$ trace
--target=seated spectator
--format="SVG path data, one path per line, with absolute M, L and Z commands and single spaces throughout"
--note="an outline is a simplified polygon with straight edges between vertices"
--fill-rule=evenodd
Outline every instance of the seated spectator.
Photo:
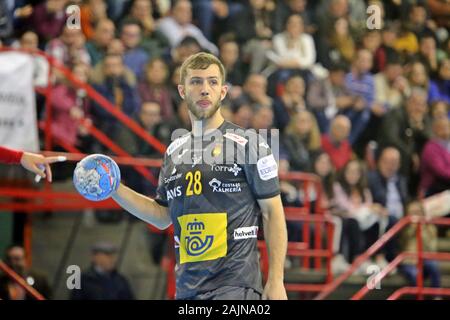
M 46 276 L 26 266 L 26 257 L 24 248 L 19 245 L 10 245 L 5 252 L 5 263 L 31 286 L 35 289 L 47 299 L 51 299 L 52 292 Z M 5 300 L 33 300 L 34 298 L 28 294 L 24 289 L 6 275 L 2 274 L 0 277 L 0 299 Z
M 162 56 L 166 63 L 172 71 L 183 63 L 189 56 L 197 53 L 203 50 L 198 41 L 194 38 L 190 36 L 186 36 L 174 49 L 169 50 Z
M 240 52 L 239 47 L 236 41 L 232 39 L 224 39 L 220 44 L 220 50 L 219 57 L 225 68 L 227 76 L 227 82 L 232 85 L 231 90 L 235 90 L 236 86 L 240 89 L 244 82 L 245 78 L 245 72 L 244 67 L 240 59 Z
M 144 72 L 144 67 L 149 60 L 149 56 L 146 51 L 142 48 L 140 46 L 142 35 L 142 29 L 140 25 L 137 21 L 126 21 L 122 26 L 120 38 L 124 44 L 125 50 L 123 59 L 124 63 L 129 69 L 133 71 L 137 79 L 141 79 Z
M 106 55 L 103 62 L 100 66 L 102 67 L 102 72 L 93 83 L 93 87 L 109 101 L 127 115 L 131 116 L 139 110 L 140 102 L 135 79 L 127 74 L 121 55 Z M 94 103 L 92 111 L 95 125 L 99 128 L 113 140 L 118 131 L 119 121 L 100 106 Z
M 394 42 L 394 46 L 395 50 L 401 54 L 403 58 L 411 57 L 416 54 L 419 50 L 419 44 L 418 40 L 416 36 L 413 32 L 409 31 L 405 24 L 403 23 L 398 26 L 397 32 L 397 36 Z
M 413 253 L 418 253 L 417 248 L 417 233 L 416 231 L 418 224 L 414 223 L 407 225 L 400 235 L 401 251 Z M 437 229 L 435 225 L 426 223 L 422 225 L 422 238 L 423 250 L 426 252 L 433 252 L 437 251 L 438 236 L 437 235 Z M 424 278 L 430 278 L 431 282 L 431 287 L 440 288 L 441 286 L 441 276 L 438 263 L 434 260 L 424 259 L 423 264 L 423 268 Z M 399 267 L 399 271 L 406 278 L 409 286 L 417 287 L 417 257 L 406 259 Z M 424 217 L 425 211 L 422 204 L 418 201 L 412 201 L 407 207 L 406 215 L 413 216 Z
M 365 172 L 361 163 L 357 160 L 352 160 L 345 165 L 339 173 L 336 181 L 333 187 L 334 201 L 335 206 L 333 212 L 342 218 L 343 222 L 343 241 L 348 247 L 348 262 L 353 262 L 354 259 L 372 244 L 374 239 L 370 239 L 367 233 L 375 229 L 378 236 L 382 234 L 387 226 L 386 211 L 378 204 L 373 203 L 370 191 L 366 186 L 365 177 Z M 366 267 L 362 267 L 361 270 L 366 271 Z
M 377 164 L 377 168 L 368 173 L 368 182 L 370 190 L 372 194 L 374 203 L 380 204 L 388 213 L 388 222 L 386 230 L 388 230 L 403 217 L 404 209 L 408 200 L 408 191 L 406 178 L 399 173 L 400 164 L 401 162 L 400 153 L 396 148 L 388 147 L 381 151 Z M 395 237 L 384 246 L 383 251 L 388 261 L 392 261 L 395 257 L 398 251 L 398 244 L 397 237 Z M 377 235 L 373 234 L 374 240 L 377 240 Z
M 260 106 L 255 109 L 251 121 L 251 128 L 252 128 L 258 131 L 259 130 L 264 129 L 269 131 L 272 128 L 273 122 L 273 109 L 267 106 Z M 267 141 L 269 145 L 270 145 L 270 141 Z
M 367 30 L 362 36 L 361 43 L 362 48 L 367 49 L 372 55 L 372 66 L 370 70 L 372 74 L 374 74 L 375 60 L 375 55 L 377 51 L 380 47 L 382 43 L 381 34 L 379 30 L 375 29 L 371 30 Z
M 279 129 L 282 133 L 284 131 L 290 120 L 294 116 L 302 110 L 306 110 L 305 93 L 305 85 L 304 81 L 302 77 L 298 75 L 291 75 L 287 80 L 285 84 L 283 92 L 281 96 L 274 99 L 273 106 L 275 118 L 275 127 Z
M 409 95 L 410 91 L 408 80 L 403 75 L 403 68 L 400 59 L 396 56 L 388 56 L 384 70 L 374 76 L 375 94 L 375 101 L 383 105 L 385 112 L 403 105 L 405 97 Z
M 66 81 L 62 81 L 54 86 L 52 90 L 51 100 L 53 108 L 52 122 L 51 125 L 54 137 L 73 146 L 80 147 L 80 142 L 79 135 L 87 135 L 87 133 L 83 127 L 79 122 L 87 116 L 88 108 L 88 102 L 85 98 L 86 93 L 82 90 L 71 85 Z M 87 82 L 88 78 L 88 66 L 82 64 L 78 64 L 73 67 L 72 71 L 79 81 Z
M 330 126 L 330 130 L 329 134 L 323 134 L 321 138 L 321 145 L 323 150 L 329 155 L 334 167 L 338 170 L 342 169 L 352 157 L 352 150 L 348 138 L 351 128 L 351 124 L 348 118 L 342 115 L 337 115 L 332 121 Z
M 446 54 L 437 48 L 436 40 L 433 34 L 425 34 L 420 40 L 420 46 L 419 51 L 417 56 L 418 56 L 419 61 L 423 63 L 430 78 L 434 79 L 438 77 L 439 73 L 439 65 L 440 61 L 444 58 Z
M 143 102 L 155 101 L 160 105 L 161 111 L 161 116 L 164 121 L 170 120 L 173 116 L 175 111 L 172 102 L 169 88 L 167 84 L 169 73 L 168 67 L 161 58 L 157 58 L 150 61 L 145 67 L 145 72 L 144 79 L 140 81 L 138 86 L 140 97 Z
M 186 36 L 190 36 L 196 39 L 201 46 L 217 56 L 218 52 L 218 48 L 205 37 L 199 28 L 192 24 L 192 6 L 189 0 L 177 0 L 173 6 L 170 15 L 161 19 L 156 27 L 169 41 L 172 48 L 176 47 Z
M 428 141 L 423 150 L 421 157 L 421 181 L 420 186 L 422 191 L 428 196 L 450 189 L 450 123 L 448 117 L 443 117 L 434 120 L 432 125 L 433 137 Z
M 328 42 L 328 46 L 324 47 L 327 52 L 323 53 L 322 55 L 328 58 L 324 63 L 325 66 L 330 67 L 330 65 L 338 63 L 346 63 L 350 64 L 353 60 L 355 53 L 355 47 L 356 47 L 354 38 L 350 32 L 350 27 L 347 18 L 340 18 L 335 21 L 335 26 L 331 34 L 329 35 L 327 40 L 322 40 Z
M 39 47 L 43 48 L 45 43 L 60 36 L 66 23 L 67 17 L 65 11 L 65 7 L 67 3 L 67 0 L 46 0 L 33 7 L 32 13 L 29 18 L 31 27 L 39 37 L 40 43 Z
M 82 63 L 89 65 L 91 64 L 91 60 L 88 52 L 85 45 L 85 38 L 81 30 L 65 27 L 62 32 L 61 36 L 49 41 L 46 47 L 46 52 L 67 67 L 73 67 L 75 64 Z
M 95 27 L 94 32 L 92 37 L 86 44 L 86 48 L 90 56 L 92 66 L 95 66 L 98 62 L 102 60 L 107 52 L 107 48 L 110 43 L 114 38 L 115 25 L 111 20 L 107 19 L 99 20 Z
M 251 128 L 251 123 L 254 116 L 254 110 L 250 105 L 246 104 L 241 104 L 238 108 L 234 113 L 233 119 L 233 123 L 234 123 L 242 128 L 247 129 Z
M 379 143 L 381 147 L 388 146 L 393 146 L 399 150 L 401 154 L 401 163 L 400 172 L 405 176 L 409 176 L 409 188 L 408 192 L 412 196 L 416 195 L 418 184 L 418 177 L 420 161 L 419 155 L 421 154 L 423 147 L 429 138 L 430 134 L 430 121 L 428 115 L 426 100 L 426 92 L 419 88 L 413 88 L 403 107 L 392 110 L 385 117 L 382 122 L 379 134 Z
M 311 113 L 305 110 L 306 111 L 301 111 L 294 115 L 289 123 L 283 136 L 282 143 L 286 150 L 289 160 L 291 170 L 297 171 L 312 172 L 312 161 L 320 149 L 321 144 L 320 137 L 320 132 L 314 117 Z
M 84 34 L 87 40 L 91 40 L 94 36 L 95 32 L 95 27 L 98 23 L 100 21 L 108 18 L 107 13 L 107 6 L 104 0 L 87 0 L 81 7 L 80 11 L 80 15 L 81 27 Z
M 418 3 L 414 4 L 410 7 L 408 23 L 407 26 L 410 31 L 414 32 L 417 38 L 419 39 L 428 34 L 432 34 L 434 32 L 429 26 L 431 25 L 431 21 L 427 19 L 427 9 L 424 4 Z
M 429 0 L 427 2 L 431 17 L 437 22 L 438 26 L 447 27 L 445 28 L 450 28 L 450 23 L 448 17 L 449 17 L 450 9 L 450 4 L 446 2 L 437 0 Z
M 303 70 L 310 70 L 316 61 L 316 52 L 314 42 L 312 36 L 304 32 L 304 25 L 303 20 L 300 15 L 294 14 L 287 19 L 285 28 L 283 32 L 275 35 L 272 40 L 273 42 L 273 51 L 268 51 L 268 58 L 275 64 L 278 69 L 287 69 L 294 70 L 298 69 Z
M 250 67 L 249 72 L 254 73 L 258 73 L 263 70 L 267 63 L 266 52 L 271 46 L 271 39 L 273 35 L 273 31 L 271 29 L 273 8 L 271 8 L 272 1 L 268 0 L 249 0 L 247 5 L 243 7 L 243 9 L 238 12 L 231 23 L 231 29 L 236 38 L 237 41 L 242 48 L 243 58 L 244 62 L 249 63 Z
M 369 122 L 372 112 L 378 115 L 385 111 L 381 105 L 374 102 L 374 79 L 371 73 L 373 55 L 368 49 L 359 49 L 356 54 L 355 60 L 350 71 L 346 76 L 346 85 L 350 92 L 355 97 L 355 101 L 351 108 L 349 108 L 342 112 L 344 114 L 349 118 L 352 124 L 352 130 L 349 137 L 349 140 L 352 145 L 357 141 Z
M 408 79 L 410 87 L 418 87 L 424 89 L 427 93 L 429 89 L 429 75 L 428 75 L 424 65 L 421 62 L 417 61 L 412 63 L 412 64 L 408 66 L 409 71 L 408 74 Z
M 308 1 L 304 0 L 283 0 L 278 2 L 275 9 L 274 16 L 274 32 L 279 33 L 283 31 L 285 27 L 285 23 L 291 15 L 295 14 L 300 15 L 305 24 L 305 28 L 306 32 L 311 33 L 315 32 L 315 27 L 312 22 L 312 14 L 308 7 Z
M 116 270 L 116 265 L 118 248 L 113 244 L 106 242 L 99 242 L 92 247 L 91 266 L 81 274 L 81 288 L 76 290 L 71 290 L 71 300 L 134 300 L 134 295 L 126 278 Z
M 175 117 L 169 122 L 169 126 L 173 129 L 172 130 L 178 129 L 182 129 L 191 130 L 191 122 L 189 114 L 189 111 L 186 100 L 181 100 L 181 102 L 179 103 L 177 111 Z
M 46 87 L 48 83 L 48 77 L 49 65 L 47 59 L 39 55 L 33 55 L 33 82 L 34 86 L 39 87 Z M 38 37 L 36 33 L 32 31 L 26 31 L 20 38 L 18 42 L 18 47 L 21 49 L 27 50 L 31 52 L 38 52 Z
M 394 44 L 397 36 L 396 33 L 396 28 L 395 24 L 391 23 L 386 23 L 383 28 L 381 32 L 381 44 L 376 51 L 374 57 L 374 63 L 373 70 L 375 73 L 383 71 L 389 58 L 390 57 L 399 55 L 399 54 L 394 47 Z
M 438 72 L 436 79 L 431 81 L 428 94 L 428 101 L 431 103 L 439 100 L 444 101 L 448 104 L 450 104 L 450 58 L 446 58 L 448 59 L 444 59 L 439 63 Z
M 156 23 L 153 17 L 153 11 L 151 1 L 145 0 L 133 0 L 131 6 L 129 15 L 124 18 L 123 22 L 134 20 L 139 22 L 142 28 L 142 39 L 140 46 L 146 51 L 149 56 L 153 57 L 157 57 L 161 56 L 164 50 L 169 46 L 169 42 L 165 35 L 158 30 L 156 30 Z
M 241 96 L 237 98 L 234 102 L 234 109 L 237 110 L 241 105 L 246 104 L 251 106 L 255 110 L 261 106 L 266 106 L 272 108 L 272 98 L 267 95 L 267 79 L 263 75 L 259 74 L 250 74 L 247 78 L 244 84 L 243 88 L 243 92 Z
M 307 92 L 307 104 L 314 113 L 320 129 L 322 133 L 326 133 L 329 131 L 330 121 L 339 113 L 344 113 L 347 109 L 352 108 L 355 100 L 351 93 L 345 85 L 345 76 L 347 68 L 342 64 L 335 64 L 331 66 L 327 79 L 317 79 L 312 81 Z
M 430 113 L 432 120 L 438 119 L 441 118 L 449 118 L 450 120 L 450 104 L 445 102 L 446 101 L 436 101 L 430 105 Z

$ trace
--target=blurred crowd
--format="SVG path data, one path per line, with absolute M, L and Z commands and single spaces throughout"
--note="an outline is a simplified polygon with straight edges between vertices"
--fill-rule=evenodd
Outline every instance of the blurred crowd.
M 80 80 L 85 81 L 123 112 L 134 119 L 147 131 L 165 144 L 170 143 L 171 133 L 176 128 L 190 128 L 187 106 L 177 93 L 180 65 L 190 55 L 204 50 L 219 56 L 226 69 L 229 94 L 222 107 L 224 117 L 244 128 L 265 129 L 275 128 L 280 130 L 280 172 L 298 171 L 316 173 L 322 180 L 325 196 L 321 204 L 333 214 L 336 228 L 334 269 L 339 273 L 402 217 L 411 212 L 424 214 L 421 204 L 415 201 L 448 190 L 450 186 L 450 2 L 443 0 L 324 0 L 318 1 L 296 0 L 77 0 L 5 1 L 0 2 L 0 38 L 3 45 L 30 50 L 44 50 L 70 69 Z M 55 137 L 88 152 L 108 152 L 88 136 L 85 126 L 93 124 L 132 155 L 160 158 L 159 152 L 121 125 L 119 121 L 87 97 L 86 92 L 72 85 L 61 76 L 55 74 L 51 101 L 54 109 L 52 128 Z M 390 242 L 377 256 L 375 262 L 382 265 L 391 260 L 403 248 L 414 248 L 409 240 L 416 234 L 410 230 L 405 239 Z M 305 198 L 292 183 L 283 180 L 281 186 L 284 205 L 301 206 Z M 122 176 L 137 191 L 151 194 L 154 190 L 132 169 Z M 366 7 L 376 5 L 380 14 L 379 29 L 368 29 Z M 45 61 L 36 58 L 36 86 L 46 86 Z M 73 28 L 65 9 L 72 4 L 79 5 L 80 28 Z M 301 240 L 301 224 L 289 223 L 289 237 L 292 242 Z M 414 281 L 414 265 L 405 263 L 404 273 L 410 281 Z M 436 265 L 430 264 L 434 285 L 439 286 Z M 39 117 L 45 117 L 42 99 L 38 105 Z M 430 244 L 437 236 L 436 230 L 430 230 Z

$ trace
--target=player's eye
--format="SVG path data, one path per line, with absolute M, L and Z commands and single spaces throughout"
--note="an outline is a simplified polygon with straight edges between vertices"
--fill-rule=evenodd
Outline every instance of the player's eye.
M 210 85 L 217 85 L 218 83 L 218 81 L 214 79 L 213 79 L 211 80 L 210 81 Z
M 192 79 L 190 83 L 193 85 L 201 85 L 202 83 L 203 82 L 199 79 Z

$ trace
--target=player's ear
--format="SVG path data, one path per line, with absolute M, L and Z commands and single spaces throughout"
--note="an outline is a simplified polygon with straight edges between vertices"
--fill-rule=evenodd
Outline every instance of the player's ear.
M 184 85 L 178 85 L 177 88 L 180 96 L 184 101 L 185 97 L 185 90 Z
M 222 85 L 221 94 L 221 100 L 222 102 L 225 98 L 229 89 L 228 85 Z

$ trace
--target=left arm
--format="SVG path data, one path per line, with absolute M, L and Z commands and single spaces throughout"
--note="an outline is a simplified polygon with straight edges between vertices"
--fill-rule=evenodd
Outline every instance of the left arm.
M 280 195 L 270 198 L 257 200 L 262 212 L 263 218 L 264 232 L 265 240 L 267 244 L 269 260 L 269 272 L 267 282 L 264 289 L 263 295 L 263 299 L 276 300 L 286 300 L 287 298 L 286 291 L 284 287 L 284 265 L 287 248 L 287 231 L 283 208 Z

